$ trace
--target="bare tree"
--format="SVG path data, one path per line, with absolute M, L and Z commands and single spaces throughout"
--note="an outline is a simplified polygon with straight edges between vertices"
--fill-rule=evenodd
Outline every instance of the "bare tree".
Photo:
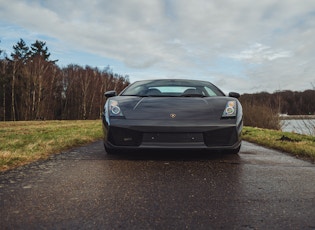
M 4 57 L 0 59 L 0 82 L 2 86 L 2 94 L 1 92 L 2 100 L 2 119 L 0 120 L 6 121 L 6 95 L 7 87 L 9 80 L 8 76 L 7 78 L 7 73 L 8 61 L 6 57 L 6 55 L 4 51 L 0 49 L 0 53 L 1 57 L 3 53 Z
M 35 114 L 35 118 L 38 119 L 44 119 L 43 108 L 43 102 L 42 104 L 43 96 L 43 92 L 45 88 L 45 81 L 43 80 L 47 77 L 46 74 L 49 68 L 53 66 L 57 60 L 53 61 L 49 61 L 50 54 L 47 47 L 46 48 L 46 43 L 41 41 L 37 41 L 31 45 L 31 52 L 32 50 L 30 64 L 31 64 L 33 81 L 34 85 L 33 92 L 33 97 L 32 110 Z M 36 113 L 35 111 L 36 108 Z
M 56 64 L 57 60 L 51 62 L 49 53 L 45 42 L 37 41 L 29 48 L 22 39 L 13 47 L 13 52 L 10 59 L 0 60 L 0 83 L 2 87 L 0 90 L 0 94 L 3 120 L 9 119 L 15 120 L 54 119 L 95 119 L 99 118 L 105 102 L 103 94 L 106 90 L 113 89 L 120 91 L 129 84 L 129 79 L 117 74 L 113 74 L 109 67 L 102 71 L 97 68 L 87 66 L 83 67 L 76 65 L 69 65 L 65 68 L 60 69 Z

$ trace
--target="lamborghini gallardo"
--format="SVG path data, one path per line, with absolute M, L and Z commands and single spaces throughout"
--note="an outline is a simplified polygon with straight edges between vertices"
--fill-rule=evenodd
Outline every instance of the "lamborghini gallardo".
M 213 84 L 209 82 L 196 80 L 176 79 L 160 79 L 156 80 L 147 80 L 134 82 L 125 88 L 122 92 L 118 94 L 114 91 L 108 91 L 105 93 L 106 101 L 102 118 L 102 122 L 104 134 L 104 146 L 107 153 L 112 154 L 121 151 L 141 149 L 191 149 L 218 150 L 229 153 L 238 153 L 241 146 L 241 133 L 243 125 L 243 120 L 242 107 L 238 99 L 240 94 L 233 92 L 226 95 L 217 87 Z

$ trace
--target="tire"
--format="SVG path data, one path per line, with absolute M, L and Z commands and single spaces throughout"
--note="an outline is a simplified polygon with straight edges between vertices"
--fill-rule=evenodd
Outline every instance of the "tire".
M 227 151 L 228 154 L 238 154 L 240 150 L 241 146 L 241 144 L 238 148 L 230 150 Z
M 105 150 L 108 155 L 112 155 L 117 154 L 117 151 L 113 149 L 109 148 L 104 144 L 104 146 Z

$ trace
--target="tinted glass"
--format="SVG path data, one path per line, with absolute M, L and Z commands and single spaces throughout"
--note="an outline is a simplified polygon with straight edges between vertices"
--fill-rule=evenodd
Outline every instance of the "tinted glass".
M 220 96 L 224 96 L 224 93 L 211 83 L 203 81 L 185 80 L 153 80 L 151 81 L 139 81 L 132 84 L 125 89 L 121 94 L 123 96 L 140 96 L 173 97 L 187 96 L 192 97 L 199 97 Z

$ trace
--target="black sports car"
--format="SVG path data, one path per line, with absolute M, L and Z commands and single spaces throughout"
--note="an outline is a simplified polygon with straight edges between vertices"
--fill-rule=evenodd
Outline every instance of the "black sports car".
M 119 150 L 140 149 L 154 149 L 158 148 L 167 149 L 198 149 L 221 150 L 232 153 L 238 153 L 241 145 L 241 132 L 243 124 L 242 106 L 238 100 L 239 94 L 232 92 L 227 96 L 219 89 L 214 85 L 205 81 L 175 79 L 162 79 L 154 80 L 138 81 L 128 86 L 118 95 L 113 91 L 109 91 L 105 93 L 107 100 L 105 105 L 102 119 L 104 134 L 104 145 L 106 150 L 109 154 L 117 152 Z

